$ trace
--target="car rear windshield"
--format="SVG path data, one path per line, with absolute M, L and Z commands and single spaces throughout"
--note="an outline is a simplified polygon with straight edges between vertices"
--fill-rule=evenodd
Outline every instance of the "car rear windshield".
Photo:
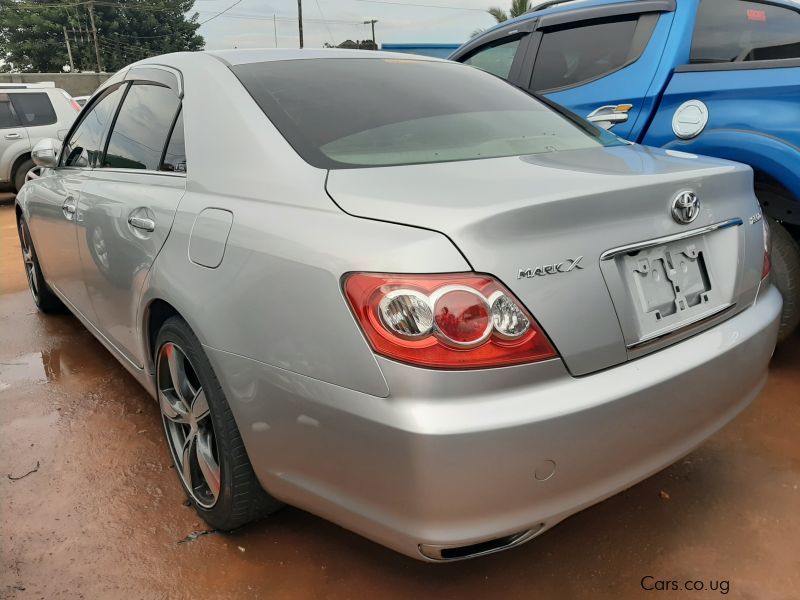
M 615 136 L 547 105 L 499 78 L 469 66 L 433 61 L 383 58 L 347 59 L 330 58 L 264 62 L 233 66 L 232 70 L 268 117 L 298 153 L 311 165 L 327 169 L 430 163 L 546 153 L 623 144 Z

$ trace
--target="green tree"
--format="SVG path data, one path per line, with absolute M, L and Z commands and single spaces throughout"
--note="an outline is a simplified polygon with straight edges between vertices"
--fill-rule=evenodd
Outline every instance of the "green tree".
M 532 7 L 530 0 L 512 0 L 510 11 L 508 12 L 501 8 L 495 7 L 490 8 L 487 12 L 494 17 L 497 22 L 500 23 L 512 18 L 520 16 L 529 11 Z
M 69 62 L 64 32 L 66 26 L 76 71 L 91 71 L 97 69 L 88 2 L 79 0 L 0 0 L 0 57 L 5 63 L 0 70 L 30 72 L 60 72 Z M 113 72 L 128 64 L 149 56 L 176 51 L 189 51 L 202 49 L 205 40 L 196 32 L 199 26 L 197 13 L 187 15 L 195 0 L 99 0 L 93 5 L 103 71 Z

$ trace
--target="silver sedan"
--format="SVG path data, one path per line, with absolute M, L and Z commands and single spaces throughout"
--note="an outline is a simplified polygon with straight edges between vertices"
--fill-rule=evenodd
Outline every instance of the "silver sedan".
M 752 190 L 752 171 L 743 165 L 630 144 L 485 72 L 445 61 L 377 52 L 260 50 L 175 54 L 141 61 L 112 76 L 87 104 L 64 142 L 42 141 L 32 153 L 44 176 L 25 185 L 16 202 L 24 262 L 35 302 L 44 313 L 69 308 L 157 400 L 178 478 L 200 516 L 217 529 L 232 530 L 287 503 L 312 511 L 411 557 L 432 561 L 458 560 L 512 547 L 537 536 L 568 516 L 639 481 L 689 452 L 749 404 L 762 388 L 775 342 L 782 300 L 769 281 L 768 233 Z

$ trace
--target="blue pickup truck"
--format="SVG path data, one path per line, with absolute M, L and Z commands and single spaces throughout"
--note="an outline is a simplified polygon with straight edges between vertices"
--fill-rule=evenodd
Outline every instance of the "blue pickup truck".
M 773 240 L 773 279 L 784 295 L 784 312 L 780 337 L 785 340 L 800 322 L 800 204 L 800 3 L 793 0 L 554 0 L 480 34 L 458 49 L 450 58 L 487 70 L 525 89 L 541 95 L 621 137 L 643 144 L 739 161 L 753 167 L 755 191 L 770 222 Z

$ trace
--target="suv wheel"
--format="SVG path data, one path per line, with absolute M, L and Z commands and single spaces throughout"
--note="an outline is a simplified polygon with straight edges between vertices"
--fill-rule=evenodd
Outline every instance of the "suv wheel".
M 14 184 L 17 194 L 24 184 L 30 179 L 37 178 L 41 172 L 40 168 L 35 165 L 33 161 L 29 158 L 19 164 L 14 174 Z

